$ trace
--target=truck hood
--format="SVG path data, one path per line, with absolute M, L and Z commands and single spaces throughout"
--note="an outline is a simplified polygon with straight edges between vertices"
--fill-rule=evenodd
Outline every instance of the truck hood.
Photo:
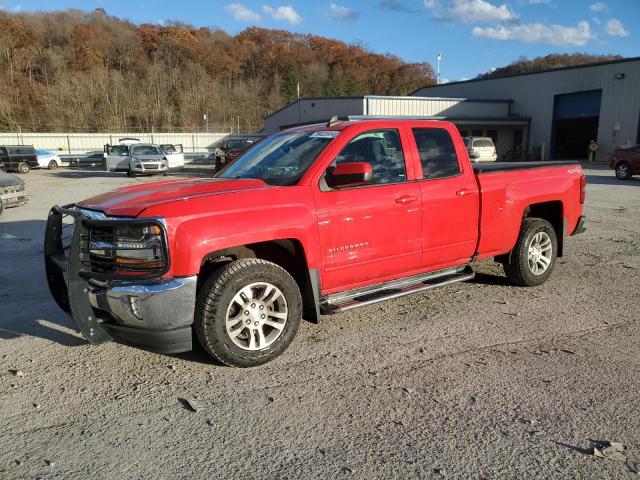
M 177 180 L 149 183 L 125 187 L 93 197 L 77 203 L 79 207 L 103 212 L 109 216 L 123 216 L 134 217 L 139 215 L 146 208 L 160 204 L 203 196 L 221 194 L 250 189 L 264 189 L 270 187 L 261 180 L 253 179 L 181 179 Z

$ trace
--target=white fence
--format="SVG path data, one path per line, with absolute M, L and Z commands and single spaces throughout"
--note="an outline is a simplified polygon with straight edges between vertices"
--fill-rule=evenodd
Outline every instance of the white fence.
M 102 151 L 105 144 L 117 144 L 121 138 L 136 138 L 143 142 L 158 144 L 182 144 L 185 152 L 203 152 L 212 150 L 216 144 L 226 137 L 241 138 L 255 138 L 255 135 L 233 135 L 226 133 L 99 133 L 8 133 L 0 132 L 0 145 L 32 145 L 36 148 L 54 151 L 64 154 L 81 154 L 97 150 Z

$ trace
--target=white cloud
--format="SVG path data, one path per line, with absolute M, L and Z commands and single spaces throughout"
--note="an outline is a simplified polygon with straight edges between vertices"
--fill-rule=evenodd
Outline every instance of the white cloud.
M 592 12 L 598 12 L 602 11 L 606 9 L 606 4 L 602 2 L 597 2 L 595 3 L 590 5 L 589 8 Z
M 262 9 L 265 13 L 269 15 L 273 18 L 277 20 L 281 20 L 289 22 L 290 24 L 297 25 L 302 21 L 302 17 L 297 13 L 293 7 L 289 5 L 285 6 L 281 6 L 274 8 L 268 5 L 263 5 Z
M 433 12 L 434 17 L 442 20 L 457 23 L 502 23 L 513 22 L 519 19 L 517 15 L 507 4 L 496 5 L 485 0 L 451 0 L 442 5 L 436 0 L 424 0 L 424 6 Z
M 331 3 L 327 10 L 327 14 L 331 19 L 336 20 L 355 20 L 359 15 L 359 13 L 350 8 Z
M 260 18 L 259 14 L 239 3 L 233 3 L 226 6 L 225 9 L 230 12 L 237 21 L 246 22 L 259 22 Z
M 591 30 L 588 21 L 580 21 L 576 27 L 572 27 L 559 25 L 548 25 L 537 22 L 528 24 L 522 24 L 506 27 L 505 26 L 481 28 L 476 26 L 471 33 L 476 37 L 487 38 L 497 40 L 506 41 L 510 40 L 528 43 L 543 43 L 558 46 L 582 46 L 595 37 Z
M 624 26 L 623 26 L 622 22 L 616 19 L 611 19 L 606 22 L 605 26 L 605 30 L 608 35 L 612 36 L 625 37 L 629 36 L 629 32 L 625 30 Z

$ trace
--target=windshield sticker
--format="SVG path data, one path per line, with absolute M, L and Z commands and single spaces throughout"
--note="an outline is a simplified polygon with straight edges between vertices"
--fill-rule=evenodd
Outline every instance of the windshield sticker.
M 310 138 L 336 138 L 340 132 L 335 130 L 333 131 L 316 131 L 310 135 Z

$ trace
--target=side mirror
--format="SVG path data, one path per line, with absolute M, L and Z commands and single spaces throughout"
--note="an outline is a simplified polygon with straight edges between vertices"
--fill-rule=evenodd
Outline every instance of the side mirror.
M 372 168 L 370 164 L 366 162 L 348 162 L 337 165 L 326 177 L 326 182 L 329 187 L 334 189 L 359 186 L 370 183 L 372 179 Z

